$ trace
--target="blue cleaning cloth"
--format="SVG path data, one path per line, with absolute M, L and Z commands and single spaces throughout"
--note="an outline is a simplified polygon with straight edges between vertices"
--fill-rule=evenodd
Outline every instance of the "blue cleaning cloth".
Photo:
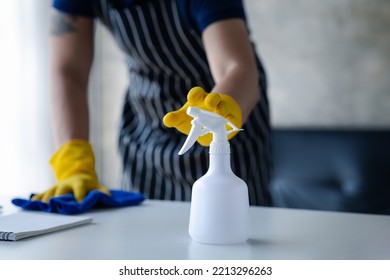
M 139 204 L 146 199 L 142 194 L 117 190 L 111 190 L 111 196 L 108 195 L 96 190 L 95 190 L 88 193 L 81 203 L 78 203 L 74 198 L 73 194 L 68 194 L 61 196 L 51 198 L 48 203 L 38 200 L 15 198 L 11 200 L 13 204 L 26 210 L 31 210 L 49 212 L 71 215 L 72 214 L 77 214 L 82 213 L 94 208 L 107 208 L 131 206 Z

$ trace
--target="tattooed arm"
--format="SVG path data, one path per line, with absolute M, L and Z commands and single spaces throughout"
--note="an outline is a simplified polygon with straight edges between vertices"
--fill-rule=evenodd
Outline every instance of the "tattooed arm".
M 93 57 L 93 19 L 75 16 L 57 11 L 53 9 L 50 22 L 50 41 L 51 59 L 50 63 L 51 73 L 51 102 L 53 127 L 56 138 L 56 144 L 59 146 L 71 139 L 81 139 L 88 140 L 89 125 L 87 95 L 88 79 Z
M 53 197 L 69 194 L 73 194 L 76 201 L 81 202 L 88 193 L 97 190 L 110 195 L 109 190 L 100 185 L 96 174 L 94 153 L 91 145 L 87 142 L 88 138 L 88 108 L 87 95 L 88 79 L 93 57 L 93 19 L 73 16 L 53 10 L 51 20 L 50 42 L 51 54 L 51 74 L 52 78 L 51 91 L 52 110 L 54 130 L 56 135 L 57 147 L 56 151 L 51 157 L 49 161 L 55 176 L 55 184 L 42 193 L 33 196 L 32 199 L 47 202 Z

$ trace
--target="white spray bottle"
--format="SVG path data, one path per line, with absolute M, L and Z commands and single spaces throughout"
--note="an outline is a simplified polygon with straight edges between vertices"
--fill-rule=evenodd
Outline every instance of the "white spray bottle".
M 230 145 L 228 141 L 228 135 L 233 132 L 240 130 L 222 116 L 194 107 L 189 106 L 187 110 L 187 114 L 193 117 L 191 130 L 187 139 L 180 151 L 179 155 L 183 154 L 196 142 L 197 138 L 210 132 L 213 134 L 213 139 L 210 145 L 210 162 L 208 172 L 196 181 L 193 186 L 192 195 L 189 228 L 189 233 L 192 239 L 197 242 L 211 244 L 231 244 L 245 242 L 249 236 L 250 227 L 249 208 L 248 189 L 246 183 L 232 172 L 230 164 Z M 232 129 L 227 131 L 227 123 Z

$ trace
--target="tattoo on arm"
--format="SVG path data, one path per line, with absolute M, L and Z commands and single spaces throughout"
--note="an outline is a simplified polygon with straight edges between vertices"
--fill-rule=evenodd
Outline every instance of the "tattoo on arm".
M 61 36 L 67 33 L 71 33 L 76 31 L 75 21 L 77 20 L 77 16 L 64 13 L 55 11 L 52 11 L 50 17 L 51 26 L 50 30 L 50 34 L 56 36 Z

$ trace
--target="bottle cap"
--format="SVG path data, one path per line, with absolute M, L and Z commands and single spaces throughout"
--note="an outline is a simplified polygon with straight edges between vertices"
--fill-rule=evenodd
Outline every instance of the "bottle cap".
M 229 121 L 223 117 L 217 114 L 204 110 L 195 107 L 189 106 L 187 109 L 187 114 L 193 117 L 193 120 L 191 121 L 192 127 L 188 136 L 184 144 L 178 154 L 181 155 L 188 151 L 196 141 L 198 137 L 202 136 L 208 133 L 213 133 L 213 139 L 210 145 L 210 153 L 217 154 L 225 154 L 230 153 L 230 146 L 228 140 L 228 135 L 231 133 L 242 130 L 237 128 L 236 126 Z M 228 124 L 232 129 L 228 130 L 226 125 Z

